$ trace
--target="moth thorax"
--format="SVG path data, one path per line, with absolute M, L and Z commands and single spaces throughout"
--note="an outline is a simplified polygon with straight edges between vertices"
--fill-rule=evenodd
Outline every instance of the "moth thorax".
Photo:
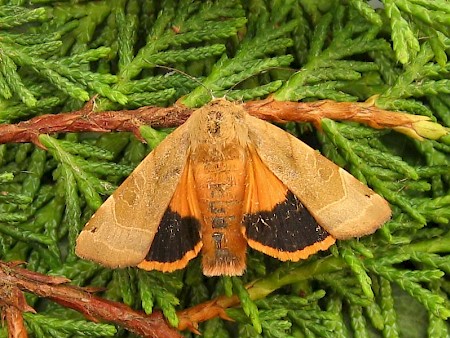
M 208 110 L 202 109 L 195 113 L 199 113 L 197 117 L 195 127 L 191 136 L 191 149 L 193 153 L 202 154 L 206 152 L 211 156 L 218 156 L 220 161 L 221 154 L 226 153 L 231 149 L 244 149 L 248 139 L 248 129 L 243 120 L 244 116 L 240 109 L 219 109 L 215 106 Z
M 200 144 L 192 150 L 191 155 L 191 160 L 195 161 L 199 163 L 218 163 L 217 165 L 221 166 L 220 162 L 221 163 L 237 160 L 243 163 L 245 163 L 247 155 L 243 147 L 239 146 L 235 143 L 225 143 L 207 146 L 207 142 L 203 144 Z

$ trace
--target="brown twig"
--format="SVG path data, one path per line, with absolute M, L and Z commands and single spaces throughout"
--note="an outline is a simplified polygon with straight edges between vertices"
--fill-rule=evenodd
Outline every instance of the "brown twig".
M 42 115 L 16 124 L 6 124 L 0 125 L 0 144 L 7 143 L 15 143 L 32 142 L 42 147 L 38 139 L 40 134 L 45 134 L 75 132 L 100 132 L 123 131 L 133 132 L 137 137 L 141 139 L 139 127 L 143 125 L 150 125 L 156 128 L 176 127 L 185 122 L 192 112 L 192 110 L 180 105 L 175 105 L 169 108 L 153 107 L 144 107 L 134 110 L 108 111 L 96 113 L 89 110 L 92 104 L 89 104 L 79 111 L 67 113 Z
M 21 268 L 17 262 L 6 263 L 0 261 L 0 309 L 7 324 L 10 338 L 27 338 L 27 333 L 23 320 L 22 312 L 36 312 L 26 302 L 23 292 L 29 292 L 41 297 L 50 299 L 62 305 L 80 312 L 90 320 L 111 322 L 122 326 L 130 331 L 145 337 L 177 338 L 182 337 L 178 332 L 169 326 L 160 312 L 156 311 L 151 315 L 136 311 L 121 303 L 111 301 L 95 296 L 84 288 L 68 285 L 69 280 L 63 277 L 49 276 Z M 197 333 L 198 324 L 205 321 L 216 317 L 231 320 L 224 310 L 230 307 L 239 305 L 240 301 L 237 296 L 228 297 L 222 296 L 213 300 L 202 303 L 190 308 L 178 311 L 179 323 L 178 330 L 189 330 Z
M 92 104 L 88 103 L 84 108 L 79 111 L 68 113 L 42 115 L 16 124 L 8 124 L 0 125 L 0 144 L 9 143 L 32 142 L 42 147 L 38 139 L 39 134 L 75 132 L 100 132 L 123 131 L 133 132 L 140 139 L 139 127 L 143 125 L 150 125 L 155 128 L 174 127 L 178 126 L 185 122 L 193 110 L 179 104 L 167 108 L 155 107 L 144 107 L 134 110 L 92 112 Z M 275 101 L 270 97 L 263 100 L 246 102 L 242 105 L 252 115 L 262 119 L 274 122 L 310 122 L 320 129 L 320 121 L 325 118 L 336 120 L 359 122 L 377 129 L 391 128 L 415 138 L 419 139 L 423 137 L 436 138 L 448 134 L 448 130 L 437 124 L 432 122 L 425 116 L 396 112 L 390 112 L 374 106 L 373 102 L 337 102 L 329 100 L 325 100 L 314 102 L 295 102 Z
M 266 99 L 257 101 L 250 101 L 244 104 L 245 109 L 252 115 L 261 119 L 282 123 L 291 121 L 304 122 L 310 122 L 316 125 L 320 129 L 320 121 L 324 118 L 343 121 L 348 120 L 365 124 L 374 128 L 378 129 L 395 127 L 401 125 L 406 125 L 412 121 L 408 118 L 411 114 L 387 111 L 377 107 L 369 102 L 338 102 L 330 100 L 324 100 L 313 102 L 293 102 L 277 101 L 270 97 Z
M 182 337 L 177 331 L 169 326 L 159 311 L 150 315 L 134 310 L 123 304 L 103 299 L 81 288 L 67 284 L 68 278 L 47 276 L 19 267 L 17 263 L 8 263 L 0 262 L 0 306 L 8 325 L 10 337 L 23 338 L 27 337 L 23 324 L 22 311 L 35 312 L 32 308 L 26 304 L 23 292 L 29 292 L 41 297 L 45 297 L 82 313 L 91 320 L 111 322 L 122 326 L 128 330 L 143 337 L 178 338 Z
M 320 121 L 325 118 L 340 121 L 349 121 L 361 123 L 376 129 L 383 129 L 387 128 L 396 130 L 413 138 L 421 140 L 424 138 L 436 139 L 449 134 L 449 130 L 437 123 L 432 122 L 428 117 L 420 115 L 416 115 L 400 112 L 393 112 L 382 109 L 375 106 L 375 98 L 371 98 L 365 102 L 337 102 L 330 100 L 324 100 L 313 102 L 292 102 L 276 101 L 271 96 L 266 99 L 258 101 L 250 101 L 244 104 L 244 108 L 252 115 L 262 119 L 280 123 L 292 121 L 299 122 L 308 122 L 313 123 L 319 130 L 321 127 Z
M 32 308 L 27 305 L 25 298 L 22 292 L 16 288 L 8 286 L 4 287 L 2 285 L 0 292 L 0 307 L 2 310 L 2 321 L 5 320 L 7 324 L 9 336 L 11 338 L 27 338 L 28 336 L 26 328 L 24 324 L 22 313 L 25 312 L 36 312 Z
M 13 306 L 6 306 L 4 309 L 4 316 L 7 323 L 9 338 L 27 338 L 28 336 L 26 328 L 24 324 L 22 313 L 19 309 Z
M 151 315 L 136 311 L 121 303 L 111 301 L 95 296 L 84 288 L 68 285 L 69 280 L 63 277 L 48 276 L 19 267 L 17 263 L 6 263 L 0 261 L 0 308 L 7 323 L 10 338 L 27 338 L 27 333 L 23 321 L 22 312 L 36 312 L 26 302 L 23 292 L 29 292 L 41 297 L 50 299 L 62 305 L 83 313 L 89 320 L 111 322 L 122 326 L 127 329 L 144 337 L 178 338 L 182 336 L 167 324 L 161 312 L 156 311 Z M 216 317 L 231 320 L 224 310 L 230 307 L 239 305 L 240 301 L 237 296 L 228 297 L 222 296 L 213 300 L 202 303 L 190 308 L 178 311 L 179 322 L 178 330 L 189 330 L 197 333 L 198 324 Z
M 240 300 L 237 296 L 233 296 L 229 297 L 225 296 L 221 296 L 213 300 L 201 303 L 193 307 L 182 310 L 177 313 L 179 321 L 178 329 L 182 331 L 187 329 L 193 332 L 197 332 L 198 323 L 202 322 L 218 317 L 228 320 L 232 320 L 225 312 L 226 309 L 240 304 Z

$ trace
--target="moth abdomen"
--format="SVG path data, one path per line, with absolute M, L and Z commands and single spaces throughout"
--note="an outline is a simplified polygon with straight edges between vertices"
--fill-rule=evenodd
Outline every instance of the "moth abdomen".
M 193 176 L 196 183 L 198 205 L 202 215 L 201 234 L 203 244 L 202 251 L 202 260 L 203 270 L 206 275 L 241 275 L 245 271 L 246 261 L 246 248 L 247 244 L 242 232 L 242 213 L 244 194 L 246 163 L 240 160 L 240 151 L 236 149 L 222 154 L 229 159 L 219 162 L 205 156 L 204 161 L 193 166 Z

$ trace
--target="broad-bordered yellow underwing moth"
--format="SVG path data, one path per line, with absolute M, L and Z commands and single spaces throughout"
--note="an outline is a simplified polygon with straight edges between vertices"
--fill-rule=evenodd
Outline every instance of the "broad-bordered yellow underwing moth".
M 284 261 L 299 261 L 320 250 L 326 250 L 338 239 L 346 239 L 371 234 L 391 217 L 390 206 L 384 199 L 348 173 L 290 134 L 271 124 L 251 116 L 238 104 L 221 99 L 196 110 L 186 122 L 172 133 L 140 163 L 134 171 L 95 213 L 77 239 L 76 252 L 79 256 L 112 267 L 136 266 L 148 270 L 154 269 L 167 272 L 182 268 L 201 251 L 203 272 L 206 276 L 227 275 L 242 275 L 246 268 L 246 254 L 247 246 Z

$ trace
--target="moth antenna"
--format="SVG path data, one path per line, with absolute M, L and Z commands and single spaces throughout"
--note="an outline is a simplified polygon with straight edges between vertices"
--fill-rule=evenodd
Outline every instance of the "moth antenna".
M 287 67 L 271 67 L 269 68 L 264 70 L 259 73 L 255 74 L 254 74 L 243 79 L 236 83 L 227 90 L 223 96 L 225 99 L 230 91 L 231 92 L 235 87 L 236 87 L 245 81 L 255 76 L 263 74 L 271 70 L 286 70 L 290 71 L 294 73 L 300 71 L 295 69 Z
M 195 82 L 201 86 L 209 92 L 212 100 L 213 100 L 216 98 L 213 93 L 213 91 L 206 86 L 199 80 L 195 77 L 185 72 L 178 69 L 166 66 L 159 65 L 155 66 L 162 69 L 165 69 L 175 73 L 178 73 L 190 79 Z

